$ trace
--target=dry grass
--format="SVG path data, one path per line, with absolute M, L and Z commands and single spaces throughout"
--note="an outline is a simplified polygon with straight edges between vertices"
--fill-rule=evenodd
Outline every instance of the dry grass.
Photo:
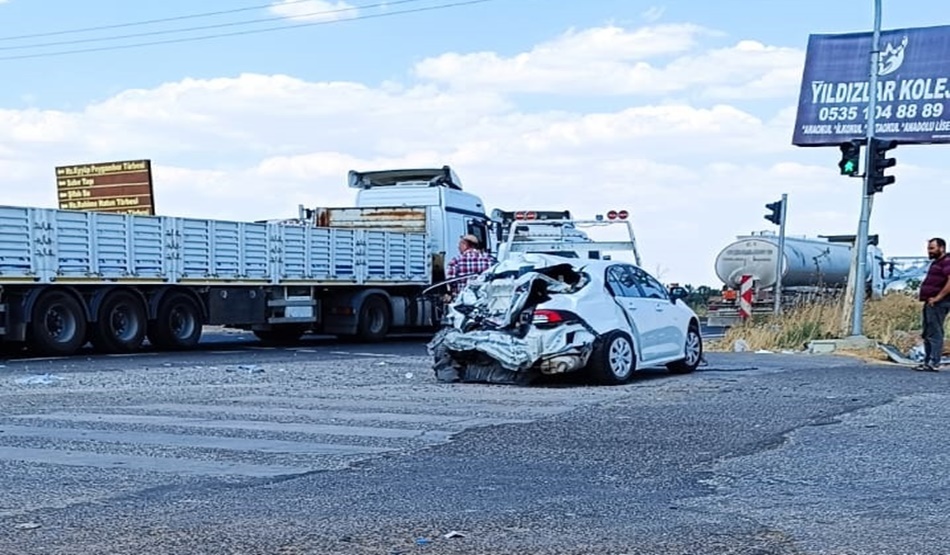
M 711 345 L 709 350 L 731 350 L 736 340 L 743 339 L 751 350 L 801 350 L 813 339 L 830 339 L 842 337 L 842 317 L 845 307 L 841 301 L 803 305 L 790 310 L 779 317 L 769 316 L 729 329 L 722 340 Z M 867 302 L 865 306 L 864 323 L 864 335 L 879 342 L 892 344 L 905 351 L 913 346 L 919 340 L 921 320 L 921 304 L 915 297 L 902 293 L 892 293 L 879 300 Z

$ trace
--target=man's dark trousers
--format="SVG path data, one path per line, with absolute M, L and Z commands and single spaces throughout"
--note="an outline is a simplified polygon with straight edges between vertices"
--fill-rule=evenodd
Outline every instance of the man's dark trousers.
M 925 355 L 925 363 L 935 367 L 940 365 L 942 357 L 944 338 L 944 322 L 950 312 L 950 300 L 946 300 L 936 303 L 932 306 L 928 303 L 924 303 L 923 308 L 923 331 L 922 336 L 924 341 Z

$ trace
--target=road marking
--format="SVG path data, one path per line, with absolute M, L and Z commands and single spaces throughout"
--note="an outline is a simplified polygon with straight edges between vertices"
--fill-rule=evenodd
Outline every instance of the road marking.
M 434 399 L 414 401 L 403 401 L 388 399 L 336 399 L 309 397 L 288 397 L 252 395 L 231 398 L 238 401 L 253 403 L 268 403 L 291 405 L 296 408 L 334 409 L 352 411 L 358 411 L 370 407 L 374 410 L 387 409 L 398 411 L 427 414 L 480 416 L 486 413 L 505 414 L 519 413 L 537 417 L 551 416 L 571 410 L 574 406 L 530 406 L 524 403 L 507 405 L 489 402 L 453 402 L 449 404 L 443 404 Z
M 52 465 L 101 468 L 123 468 L 139 471 L 208 476 L 237 475 L 252 477 L 269 477 L 307 473 L 308 468 L 271 465 L 259 465 L 225 461 L 209 461 L 190 459 L 186 463 L 177 458 L 152 457 L 132 455 L 102 454 L 83 451 L 63 450 L 52 450 L 10 447 L 0 447 L 0 458 L 44 465 Z
M 5 437 L 13 437 L 46 438 L 71 442 L 82 441 L 92 441 L 104 443 L 126 443 L 146 445 L 161 445 L 179 448 L 199 448 L 246 452 L 258 451 L 263 453 L 317 455 L 342 455 L 373 454 L 393 451 L 388 448 L 352 445 L 241 438 L 149 432 L 135 432 L 87 429 L 79 430 L 63 428 L 12 426 L 3 425 L 0 429 Z M 3 458 L 3 447 L 0 447 L 0 458 Z M 56 460 L 55 456 L 49 460 Z
M 589 405 L 624 397 L 624 388 L 531 389 L 470 384 L 452 386 L 417 380 L 403 380 L 401 371 L 390 384 L 296 388 L 261 386 L 251 395 L 247 384 L 175 385 L 168 390 L 127 385 L 108 387 L 77 386 L 58 392 L 50 388 L 16 393 L 20 396 L 44 395 L 32 414 L 0 413 L 0 460 L 6 482 L 16 487 L 18 473 L 73 483 L 79 478 L 68 467 L 108 468 L 110 477 L 122 481 L 121 472 L 241 477 L 277 476 L 341 468 L 353 461 L 395 451 L 410 451 L 447 442 L 463 431 L 481 427 L 527 423 Z M 128 392 L 137 400 L 121 405 L 89 405 L 42 413 L 70 402 L 76 394 L 109 393 L 107 400 Z M 87 492 L 72 488 L 56 488 L 37 502 L 43 507 L 82 501 Z M 13 490 L 9 495 L 31 499 L 31 492 Z M 147 478 L 148 482 L 163 483 L 164 478 Z M 193 401 L 211 394 L 215 400 Z M 0 399 L 14 395 L 5 390 Z M 130 478 L 130 484 L 142 478 Z
M 373 353 L 357 352 L 331 351 L 330 355 L 331 354 L 347 356 L 359 356 L 363 357 L 384 358 L 393 358 L 398 355 L 390 354 Z
M 254 406 L 225 406 L 193 404 L 162 403 L 117 407 L 110 407 L 111 410 L 139 410 L 151 412 L 175 412 L 186 413 L 192 416 L 199 413 L 210 414 L 226 414 L 230 415 L 247 414 L 256 416 L 305 418 L 313 420 L 386 422 L 393 423 L 438 424 L 467 421 L 471 417 L 466 415 L 412 414 L 384 412 L 374 412 L 310 409 L 290 408 L 278 408 Z
M 417 438 L 448 439 L 453 433 L 449 431 L 435 431 L 412 429 L 301 423 L 291 423 L 245 420 L 221 420 L 151 415 L 111 414 L 54 412 L 46 414 L 20 415 L 11 415 L 6 418 L 52 421 L 64 421 L 80 423 L 113 423 L 208 429 L 225 429 L 280 433 L 298 433 L 312 435 L 383 438 Z

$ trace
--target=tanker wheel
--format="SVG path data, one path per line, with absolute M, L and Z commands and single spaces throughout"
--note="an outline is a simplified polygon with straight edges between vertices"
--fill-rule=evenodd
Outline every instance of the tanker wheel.
M 88 326 L 84 309 L 77 299 L 64 291 L 51 291 L 41 295 L 34 305 L 31 314 L 31 320 L 28 330 L 29 335 L 28 342 L 30 348 L 39 353 L 52 356 L 66 356 L 74 354 L 86 343 Z
M 203 322 L 203 318 L 199 305 L 189 296 L 182 293 L 172 293 L 161 302 L 156 320 L 149 326 L 148 337 L 150 342 L 155 346 L 161 349 L 173 350 L 190 348 L 197 345 L 201 337 Z

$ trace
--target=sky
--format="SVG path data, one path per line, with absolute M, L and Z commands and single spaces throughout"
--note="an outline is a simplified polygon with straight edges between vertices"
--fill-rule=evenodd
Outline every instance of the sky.
M 788 193 L 788 235 L 805 236 L 856 233 L 861 182 L 838 175 L 838 148 L 801 148 L 791 144 L 808 34 L 868 31 L 873 23 L 872 0 L 786 1 L 493 0 L 471 3 L 458 0 L 227 0 L 140 2 L 122 0 L 0 0 L 0 188 L 3 204 L 56 207 L 54 166 L 141 158 L 152 160 L 157 211 L 164 215 L 242 220 L 295 217 L 299 206 L 347 206 L 355 200 L 346 183 L 346 171 L 450 165 L 468 190 L 482 198 L 488 209 L 569 209 L 580 218 L 623 208 L 630 212 L 645 268 L 667 282 L 720 285 L 714 271 L 715 255 L 738 235 L 776 228 L 764 219 L 765 205 Z M 950 158 L 942 145 L 916 145 L 897 148 L 897 183 L 875 197 L 871 226 L 887 256 L 920 256 L 930 236 L 949 236 Z M 950 24 L 944 0 L 884 0 L 884 29 Z

